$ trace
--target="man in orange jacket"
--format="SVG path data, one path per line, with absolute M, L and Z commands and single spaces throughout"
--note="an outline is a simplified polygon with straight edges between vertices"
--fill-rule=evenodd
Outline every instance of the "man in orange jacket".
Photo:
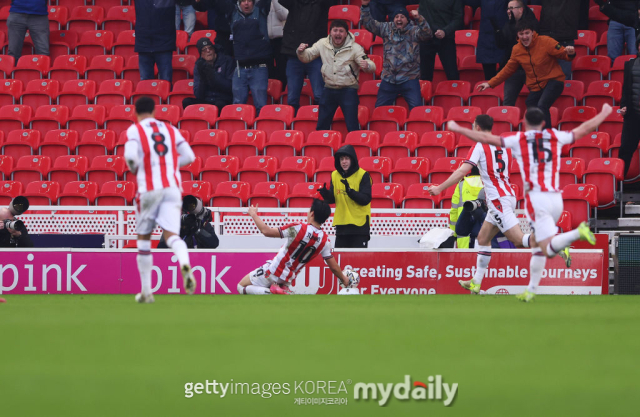
M 478 85 L 477 89 L 481 91 L 487 88 L 493 88 L 505 81 L 517 71 L 520 66 L 526 73 L 526 84 L 530 91 L 529 95 L 526 100 L 526 107 L 539 107 L 545 114 L 545 127 L 552 128 L 549 110 L 555 101 L 563 93 L 565 76 L 557 60 L 572 60 L 575 56 L 575 50 L 573 46 L 564 47 L 551 37 L 539 35 L 534 31 L 533 24 L 524 18 L 515 25 L 519 41 L 513 48 L 510 59 L 502 70 L 493 79 Z

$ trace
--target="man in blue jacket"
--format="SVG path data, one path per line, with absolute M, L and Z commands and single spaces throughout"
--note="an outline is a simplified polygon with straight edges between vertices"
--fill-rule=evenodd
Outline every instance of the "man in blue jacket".
M 232 80 L 234 69 L 234 64 L 232 58 L 224 54 L 221 46 L 213 44 L 209 38 L 203 37 L 197 41 L 197 47 L 201 57 L 196 61 L 194 69 L 194 92 L 195 98 L 185 98 L 183 101 L 183 108 L 193 104 L 210 104 L 215 105 L 220 109 L 232 102 Z
M 17 62 L 21 55 L 26 31 L 29 30 L 30 35 L 35 47 L 35 54 L 40 55 L 49 55 L 49 29 L 48 8 L 46 0 L 24 0 L 20 1 L 13 1 L 10 10 L 9 15 L 6 22 L 8 31 L 8 54 L 14 57 Z
M 154 79 L 154 65 L 158 66 L 158 78 L 172 82 L 172 55 L 176 48 L 175 11 L 175 0 L 135 0 L 136 19 L 135 30 L 135 50 L 139 55 L 139 67 L 141 80 Z

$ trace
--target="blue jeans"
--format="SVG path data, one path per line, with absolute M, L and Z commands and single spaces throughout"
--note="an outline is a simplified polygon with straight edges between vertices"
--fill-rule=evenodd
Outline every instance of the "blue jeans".
M 235 69 L 232 81 L 233 104 L 247 104 L 249 91 L 251 91 L 254 105 L 256 109 L 256 115 L 258 115 L 262 107 L 266 105 L 267 101 L 268 75 L 268 69 L 266 64 L 252 67 L 240 67 Z
M 175 16 L 176 30 L 180 30 L 181 19 L 184 23 L 184 30 L 191 36 L 195 30 L 196 18 L 196 14 L 195 10 L 193 6 L 182 6 L 176 5 L 176 12 Z M 181 12 L 182 14 L 182 19 L 181 18 Z
M 627 45 L 627 53 L 632 54 L 637 53 L 635 32 L 634 28 L 622 24 L 616 21 L 610 20 L 607 36 L 607 47 L 608 55 L 612 61 L 619 56 L 623 54 L 623 49 L 625 42 Z
M 322 96 L 319 106 L 317 130 L 330 130 L 334 115 L 338 107 L 341 108 L 344 115 L 348 132 L 359 130 L 358 113 L 359 98 L 357 89 L 353 88 L 349 88 L 333 89 L 325 87 Z
M 172 82 L 172 59 L 173 51 L 164 51 L 162 52 L 143 52 L 139 53 L 139 68 L 141 80 L 154 79 L 154 63 L 158 68 L 158 78 Z
M 375 107 L 393 105 L 398 95 L 400 95 L 404 97 L 409 107 L 409 110 L 422 105 L 422 98 L 420 92 L 420 84 L 418 79 L 413 79 L 400 84 L 393 84 L 383 80 L 380 85 L 375 106 Z
M 564 82 L 553 80 L 549 80 L 543 90 L 530 92 L 525 103 L 527 108 L 532 107 L 538 107 L 545 113 L 545 124 L 544 128 L 552 128 L 550 112 L 550 108 L 562 93 L 564 89 Z
M 288 89 L 287 102 L 297 110 L 300 106 L 300 97 L 306 72 L 311 84 L 315 103 L 319 103 L 321 99 L 324 86 L 321 70 L 322 66 L 322 60 L 318 58 L 306 64 L 302 62 L 296 57 L 289 57 L 286 66 L 287 87 Z

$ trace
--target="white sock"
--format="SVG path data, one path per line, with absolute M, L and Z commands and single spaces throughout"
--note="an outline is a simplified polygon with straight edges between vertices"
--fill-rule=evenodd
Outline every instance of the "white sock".
M 529 248 L 530 246 L 530 240 L 531 234 L 524 234 L 522 240 L 522 246 L 525 248 Z
M 481 284 L 491 259 L 491 246 L 478 246 L 477 263 L 476 267 L 476 271 L 472 280 L 476 284 Z
M 189 253 L 185 242 L 177 235 L 172 235 L 166 242 L 168 247 L 172 249 L 175 255 L 177 256 L 180 266 L 186 265 L 190 265 Z
M 153 265 L 153 257 L 150 250 L 151 248 L 151 242 L 148 240 L 138 240 L 137 245 L 138 249 L 137 262 L 141 280 L 142 295 L 151 295 L 151 269 Z
M 541 248 L 532 248 L 532 256 L 530 262 L 530 281 L 527 289 L 531 292 L 536 293 L 537 289 L 542 277 L 542 273 L 545 267 L 546 263 L 546 258 L 542 252 Z
M 551 241 L 547 247 L 547 253 L 550 259 L 556 255 L 556 254 L 580 238 L 579 230 L 575 229 L 568 232 L 557 235 L 553 237 Z
M 269 288 L 262 287 L 254 285 L 249 285 L 245 287 L 244 288 L 244 294 L 257 295 L 270 295 L 271 293 Z

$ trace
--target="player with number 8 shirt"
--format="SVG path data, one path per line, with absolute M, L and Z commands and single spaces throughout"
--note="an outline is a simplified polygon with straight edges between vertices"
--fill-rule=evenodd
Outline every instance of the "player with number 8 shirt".
M 545 115 L 540 109 L 533 107 L 527 109 L 524 120 L 525 132 L 520 132 L 502 137 L 486 132 L 472 131 L 450 121 L 447 126 L 449 130 L 464 135 L 477 142 L 511 149 L 519 164 L 525 191 L 525 211 L 534 231 L 531 241 L 532 253 L 530 264 L 530 281 L 526 290 L 517 297 L 526 303 L 534 299 L 546 262 L 546 258 L 551 258 L 564 251 L 576 240 L 585 240 L 595 246 L 595 237 L 586 222 L 581 223 L 578 228 L 558 235 L 556 224 L 563 210 L 563 202 L 559 187 L 559 170 L 562 146 L 569 144 L 595 130 L 612 111 L 611 105 L 604 104 L 600 113 L 581 124 L 570 132 L 561 131 L 551 128 L 545 129 Z

